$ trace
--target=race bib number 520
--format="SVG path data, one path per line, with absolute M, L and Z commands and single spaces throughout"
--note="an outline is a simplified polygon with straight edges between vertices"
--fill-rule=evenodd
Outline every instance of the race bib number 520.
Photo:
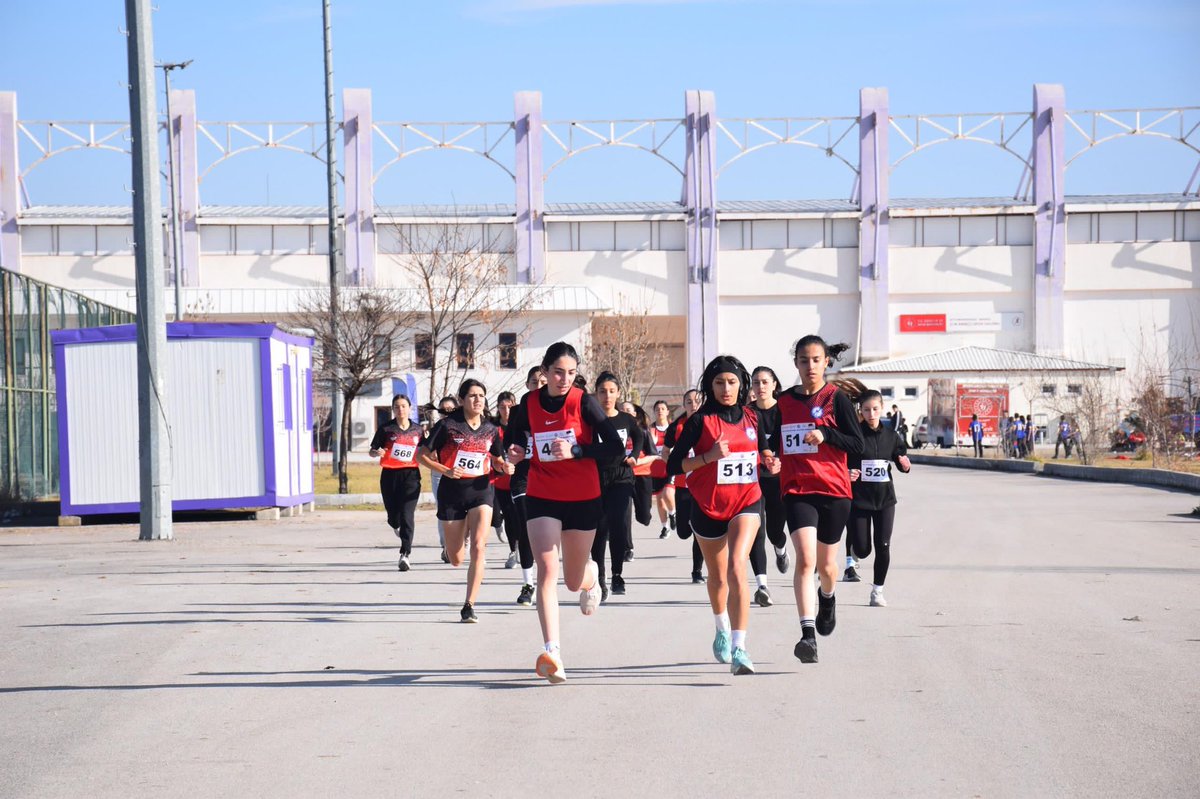
M 554 453 L 552 444 L 555 440 L 564 439 L 569 447 L 574 447 L 577 442 L 574 429 L 534 432 L 535 451 L 537 459 L 543 462 L 552 462 L 560 460 Z
M 455 467 L 460 469 L 468 476 L 477 477 L 484 474 L 484 464 L 486 457 L 485 453 L 467 452 L 459 452 L 455 461 Z
M 782 439 L 782 452 L 786 455 L 809 454 L 817 452 L 819 446 L 805 443 L 804 438 L 807 433 L 815 429 L 815 422 L 783 424 L 781 428 Z
M 890 482 L 888 461 L 884 460 L 863 460 L 861 468 L 861 480 L 864 482 L 881 483 Z

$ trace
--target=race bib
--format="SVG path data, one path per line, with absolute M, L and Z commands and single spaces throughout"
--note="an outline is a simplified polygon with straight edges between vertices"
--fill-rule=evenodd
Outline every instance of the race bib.
M 554 455 L 552 445 L 555 440 L 562 439 L 566 440 L 568 447 L 575 447 L 577 443 L 574 429 L 540 432 L 534 433 L 535 452 L 538 460 L 544 462 L 552 462 L 562 460 Z
M 804 438 L 807 433 L 815 429 L 816 425 L 811 423 L 798 423 L 784 424 L 781 429 L 782 437 L 782 453 L 786 455 L 808 454 L 817 453 L 818 446 L 805 443 Z
M 464 472 L 465 476 L 474 477 L 482 476 L 484 473 L 484 465 L 487 455 L 483 453 L 460 451 L 457 456 L 455 461 L 454 466 Z
M 397 443 L 392 446 L 389 457 L 393 460 L 403 462 L 411 462 L 414 460 L 416 448 L 414 445 L 408 444 Z
M 890 482 L 889 467 L 889 462 L 885 460 L 862 460 L 860 479 L 864 482 L 879 483 Z
M 717 461 L 717 483 L 722 485 L 729 484 L 752 484 L 758 481 L 757 466 L 758 453 L 755 451 L 731 453 L 727 456 Z
M 628 431 L 623 428 L 618 428 L 617 431 L 627 454 L 627 456 L 632 454 L 632 443 Z

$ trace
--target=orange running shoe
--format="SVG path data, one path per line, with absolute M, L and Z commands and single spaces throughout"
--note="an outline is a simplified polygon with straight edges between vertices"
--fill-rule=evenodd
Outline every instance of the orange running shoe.
M 543 651 L 537 658 L 535 669 L 538 676 L 546 679 L 552 684 L 558 684 L 566 681 L 567 677 L 560 657 L 557 652 L 553 653 Z

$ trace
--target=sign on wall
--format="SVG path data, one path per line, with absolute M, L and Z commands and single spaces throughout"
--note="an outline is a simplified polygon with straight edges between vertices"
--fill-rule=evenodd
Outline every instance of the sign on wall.
M 970 333 L 999 332 L 1004 329 L 1020 329 L 1024 325 L 1024 312 L 1008 313 L 958 314 L 899 314 L 899 333 Z

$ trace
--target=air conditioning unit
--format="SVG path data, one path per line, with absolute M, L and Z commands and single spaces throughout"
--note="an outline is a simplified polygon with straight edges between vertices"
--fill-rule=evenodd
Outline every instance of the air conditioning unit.
M 365 435 L 367 431 L 366 423 L 359 421 L 361 422 L 354 422 L 353 427 L 353 433 L 356 435 Z

